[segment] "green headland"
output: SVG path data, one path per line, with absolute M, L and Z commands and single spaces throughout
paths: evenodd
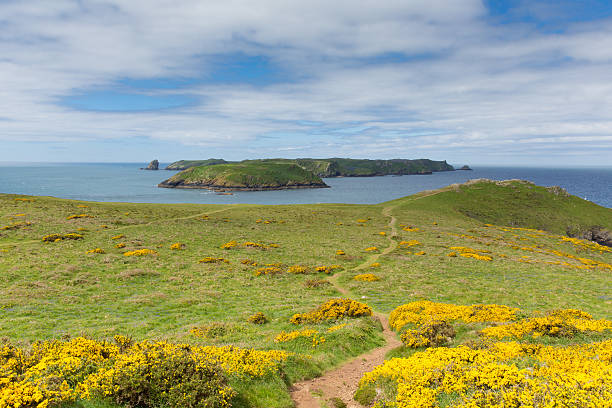
M 509 401 L 515 391 L 531 401 L 556 401 L 557 406 L 604 406 L 610 393 L 610 350 L 612 346 L 611 248 L 578 238 L 594 227 L 612 231 L 612 211 L 558 190 L 520 181 L 496 182 L 481 180 L 373 205 L 227 205 L 102 203 L 0 194 L 0 402 L 0 406 L 86 408 L 169 407 L 252 407 L 290 408 L 300 403 L 291 387 L 306 379 L 332 375 L 346 361 L 369 362 L 368 351 L 381 349 L 392 337 L 397 344 L 386 354 L 389 363 L 360 382 L 344 376 L 337 386 L 352 387 L 363 406 L 412 403 L 417 396 L 433 407 L 460 407 L 481 396 L 489 401 Z M 221 179 L 236 184 L 223 172 L 235 164 L 193 168 L 193 179 Z M 313 391 L 305 393 L 323 406 L 350 402 L 345 395 Z M 411 313 L 393 313 L 393 333 L 387 323 L 390 313 L 403 304 Z M 444 383 L 463 388 L 446 390 Z
M 359 177 L 393 175 L 428 174 L 441 171 L 454 171 L 453 167 L 444 161 L 435 161 L 427 159 L 418 159 L 414 160 L 404 159 L 378 160 L 341 158 L 313 159 L 308 158 L 300 159 L 278 159 L 245 160 L 239 163 L 284 163 L 295 164 L 323 178 L 336 177 Z M 169 170 L 183 170 L 190 167 L 228 163 L 221 159 L 209 159 L 207 160 L 183 160 L 175 162 L 165 168 Z
M 265 162 L 242 162 L 191 167 L 160 183 L 158 187 L 175 188 L 206 188 L 216 190 L 232 191 L 237 190 L 248 190 L 252 191 L 306 188 L 315 188 L 328 187 L 320 178 L 311 172 L 295 164 L 289 163 Z

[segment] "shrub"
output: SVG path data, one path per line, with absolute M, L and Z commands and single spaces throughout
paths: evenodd
M 441 320 L 431 320 L 422 324 L 416 329 L 411 329 L 407 330 L 400 336 L 401 340 L 407 347 L 418 348 L 418 347 L 431 346 L 437 347 L 445 344 L 451 341 L 455 336 L 455 331 L 451 325 L 447 321 Z
M 252 315 L 248 318 L 248 321 L 255 324 L 264 324 L 267 322 L 267 318 L 266 317 L 262 312 L 259 312 Z
M 312 280 L 307 280 L 303 283 L 305 287 L 310 288 L 316 288 L 321 286 L 330 285 L 332 284 L 328 281 L 324 279 L 314 279 Z
M 66 239 L 71 240 L 76 240 L 83 239 L 83 235 L 74 233 L 69 233 L 67 234 L 53 234 L 45 235 L 42 239 L 43 242 L 56 242 L 61 241 Z
M 75 215 L 71 215 L 66 218 L 67 220 L 83 218 L 94 218 L 93 216 L 86 214 L 73 214 Z
M 299 274 L 303 274 L 308 272 L 308 267 L 300 265 L 292 265 L 294 266 L 290 266 L 287 271 L 288 273 Z
M 141 349 L 137 350 L 132 349 L 127 353 L 119 355 L 111 370 L 101 370 L 87 380 L 84 387 L 90 395 L 98 395 L 102 397 L 111 397 L 115 403 L 132 407 L 172 406 L 177 407 L 230 407 L 230 399 L 236 394 L 228 385 L 220 367 L 213 361 L 195 358 L 189 348 L 167 348 L 157 344 L 143 344 Z
M 146 248 L 144 249 L 129 251 L 122 254 L 127 257 L 132 256 L 138 256 L 138 257 L 147 255 L 151 255 L 153 256 L 158 254 L 155 250 L 148 249 Z
M 307 313 L 302 313 L 294 314 L 289 321 L 294 324 L 311 323 L 318 322 L 324 320 L 337 320 L 341 318 L 348 317 L 352 318 L 372 315 L 372 309 L 366 304 L 349 299 L 336 298 L 328 301 L 321 305 L 316 309 Z
M 380 280 L 380 278 L 374 274 L 370 273 L 366 273 L 368 274 L 361 274 L 354 276 L 354 278 L 352 279 L 359 281 L 364 281 L 369 282 L 376 281 Z

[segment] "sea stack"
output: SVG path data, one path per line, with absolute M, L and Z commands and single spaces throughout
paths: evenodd
M 460 168 L 457 170 L 466 170 L 471 171 L 472 169 L 467 165 L 465 165 Z
M 159 162 L 156 158 L 155 160 L 151 161 L 146 168 L 141 168 L 144 170 L 158 170 L 159 168 Z

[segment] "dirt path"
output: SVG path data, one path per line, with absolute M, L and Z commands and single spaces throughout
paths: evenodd
M 383 334 L 386 344 L 361 355 L 333 370 L 328 372 L 322 376 L 314 379 L 295 383 L 292 388 L 291 396 L 297 408 L 319 408 L 324 406 L 333 407 L 329 400 L 333 398 L 340 398 L 348 408 L 361 408 L 360 404 L 353 400 L 353 396 L 357 388 L 358 383 L 364 373 L 371 371 L 374 367 L 383 363 L 386 353 L 402 344 L 397 338 L 394 332 L 390 329 L 386 315 L 379 313 L 373 314 L 381 322 L 383 329 Z M 384 215 L 390 217 L 391 234 L 387 235 L 389 246 L 379 253 L 369 257 L 362 263 L 354 268 L 348 270 L 345 272 L 358 271 L 368 267 L 380 257 L 396 249 L 398 244 L 394 238 L 397 234 L 396 219 L 391 213 L 393 207 L 386 207 L 382 210 Z M 340 285 L 338 279 L 339 273 L 328 279 L 337 290 L 344 296 L 353 297 L 350 291 Z
M 390 330 L 386 316 L 379 313 L 374 314 L 380 320 L 383 326 L 383 334 L 386 342 L 384 346 L 377 348 L 350 361 L 345 363 L 336 369 L 325 374 L 324 376 L 294 384 L 292 389 L 291 396 L 297 408 L 321 408 L 325 402 L 330 408 L 334 405 L 326 402 L 335 397 L 339 398 L 350 408 L 359 408 L 363 407 L 352 398 L 357 389 L 357 385 L 364 373 L 371 371 L 374 367 L 383 363 L 386 353 L 402 344 L 397 338 L 394 332 Z

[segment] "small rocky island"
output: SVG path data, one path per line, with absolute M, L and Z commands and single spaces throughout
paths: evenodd
M 456 170 L 458 170 L 471 171 L 472 169 L 467 165 L 465 165 L 463 166 Z
M 305 188 L 323 188 L 328 187 L 319 176 L 295 164 L 289 163 L 260 162 L 236 163 L 230 163 L 192 167 L 178 173 L 157 185 L 164 188 L 209 189 L 215 191 L 258 191 Z
M 146 168 L 141 168 L 141 170 L 158 170 L 159 168 L 159 162 L 156 158 L 155 160 L 151 161 Z

